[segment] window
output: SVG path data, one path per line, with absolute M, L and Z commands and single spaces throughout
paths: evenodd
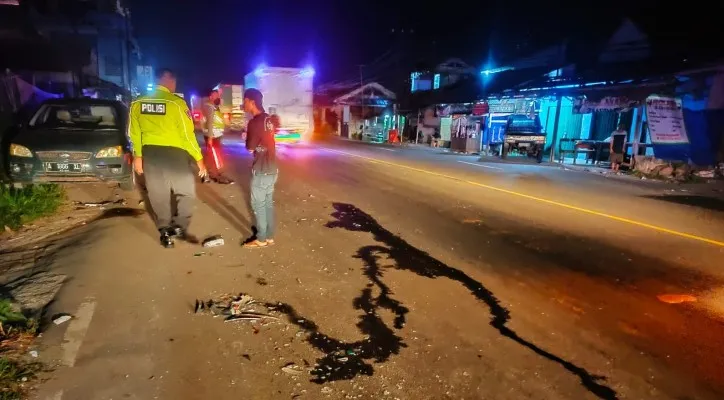
M 418 90 L 418 84 L 417 84 L 419 79 L 422 74 L 419 72 L 414 72 L 412 73 L 411 74 L 411 92 L 416 92 L 414 91 Z
M 89 104 L 46 104 L 40 108 L 31 121 L 30 127 L 40 129 L 77 130 L 116 130 L 120 129 L 119 122 L 115 108 L 109 105 Z

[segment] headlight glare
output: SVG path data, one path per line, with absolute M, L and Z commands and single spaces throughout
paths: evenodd
M 122 157 L 123 155 L 122 147 L 120 146 L 113 146 L 115 147 L 110 147 L 102 149 L 98 151 L 95 157 L 98 158 L 115 158 Z
M 26 147 L 21 145 L 15 144 L 11 144 L 10 147 L 10 154 L 11 156 L 22 157 L 33 157 L 33 155 L 31 151 Z

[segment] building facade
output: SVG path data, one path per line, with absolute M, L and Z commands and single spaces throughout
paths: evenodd
M 38 35 L 48 41 L 54 48 L 74 48 L 72 55 L 65 55 L 68 70 L 62 71 L 52 70 L 43 70 L 23 71 L 22 76 L 40 87 L 53 90 L 49 85 L 72 85 L 74 95 L 81 95 L 84 91 L 89 90 L 104 97 L 112 97 L 131 92 L 141 55 L 139 47 L 133 35 L 130 12 L 122 0 L 27 0 L 19 3 L 25 10 L 29 22 Z

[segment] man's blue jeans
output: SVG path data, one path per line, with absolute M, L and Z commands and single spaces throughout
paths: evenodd
M 251 206 L 256 220 L 257 236 L 257 240 L 261 241 L 265 241 L 274 237 L 274 211 L 273 196 L 275 184 L 277 180 L 278 174 L 265 174 L 253 173 L 250 186 L 251 200 Z

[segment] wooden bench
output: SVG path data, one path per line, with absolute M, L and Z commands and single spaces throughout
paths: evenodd
M 587 154 L 586 163 L 592 160 L 592 156 L 596 151 L 595 142 L 573 138 L 562 138 L 559 143 L 559 162 L 563 163 L 566 154 L 573 154 L 573 164 L 575 165 L 577 161 L 577 157 L 579 153 Z

